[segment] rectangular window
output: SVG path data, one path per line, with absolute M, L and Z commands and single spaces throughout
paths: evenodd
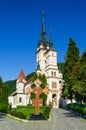
M 56 72 L 54 72 L 54 76 L 56 76 Z
M 22 98 L 20 96 L 19 101 L 20 102 L 22 102 Z
M 53 71 L 51 71 L 51 76 L 53 76 Z
M 56 82 L 52 82 L 52 88 L 56 88 L 57 87 L 57 83 Z

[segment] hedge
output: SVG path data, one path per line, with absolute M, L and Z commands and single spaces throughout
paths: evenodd
M 24 113 L 16 111 L 18 110 L 16 109 L 13 110 L 9 113 L 13 116 L 17 117 L 21 119 L 26 119 L 26 115 Z
M 75 103 L 71 104 L 67 104 L 67 108 L 68 108 L 81 114 L 86 115 L 86 104 L 78 104 Z

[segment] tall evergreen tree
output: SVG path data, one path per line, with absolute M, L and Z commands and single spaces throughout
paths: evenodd
M 66 85 L 65 89 L 65 93 L 68 99 L 69 98 L 72 102 L 73 94 L 72 87 L 74 83 L 73 76 L 72 77 L 73 68 L 75 64 L 78 60 L 79 56 L 79 50 L 76 46 L 76 44 L 72 38 L 69 39 L 69 44 L 65 59 L 64 74 L 63 75 Z
M 0 78 L 0 111 L 5 112 L 7 112 L 8 104 L 8 87 L 9 86 L 5 85 L 4 84 L 1 77 Z
M 86 101 L 86 50 L 85 50 L 79 60 L 74 68 L 73 74 L 76 79 L 74 84 L 73 87 L 73 91 L 75 95 L 76 100 L 79 102 L 81 102 L 83 100 L 85 103 Z

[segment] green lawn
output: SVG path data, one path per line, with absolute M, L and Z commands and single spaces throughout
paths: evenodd
M 11 110 L 10 114 L 16 117 L 18 117 L 24 119 L 29 119 L 31 115 L 35 113 L 35 107 L 33 106 L 19 106 L 16 108 Z M 50 106 L 41 106 L 40 109 L 40 113 L 45 116 L 46 120 L 47 119 L 49 118 L 50 110 L 51 110 Z
M 19 106 L 18 108 L 17 106 L 17 111 L 20 112 L 21 112 L 26 115 L 27 120 L 33 113 L 34 115 L 35 109 L 35 107 L 33 106 Z

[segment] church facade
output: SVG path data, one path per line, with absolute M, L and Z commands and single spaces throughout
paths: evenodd
M 46 36 L 46 34 L 44 22 L 44 12 L 42 15 L 42 25 L 41 38 L 38 44 L 36 52 L 36 73 L 41 74 L 45 74 L 45 75 L 47 79 L 48 87 L 50 91 L 48 95 L 47 101 L 47 105 L 51 104 L 53 108 L 59 108 L 59 105 L 61 97 L 61 92 L 64 80 L 63 82 L 63 79 L 62 74 L 59 69 L 57 63 L 57 51 L 54 49 L 52 39 L 52 35 L 50 31 L 50 39 L 51 40 L 47 41 Z M 32 103 L 31 99 L 30 98 L 30 93 L 29 96 L 26 92 L 27 88 L 30 88 L 31 82 L 32 81 L 27 81 L 25 80 L 25 76 L 23 71 L 21 71 L 16 83 L 16 91 L 12 93 L 9 97 L 9 102 L 12 103 L 12 107 L 15 107 L 21 105 L 28 105 Z

